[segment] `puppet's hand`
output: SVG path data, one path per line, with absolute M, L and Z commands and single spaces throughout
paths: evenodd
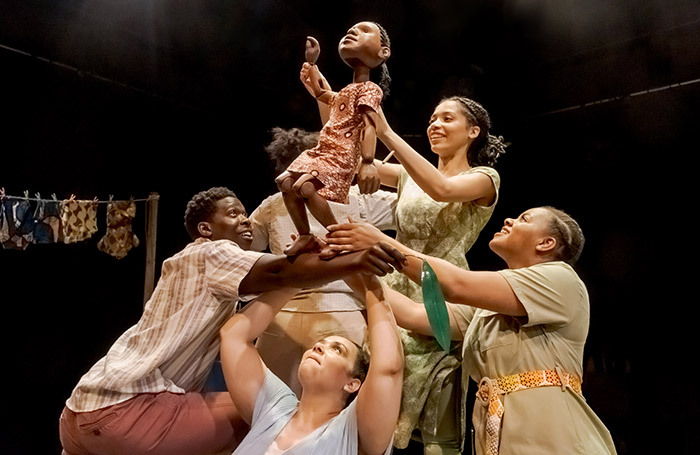
M 304 62 L 300 71 L 300 79 L 302 83 L 310 94 L 314 97 L 314 93 L 310 76 L 310 72 L 312 65 L 307 62 Z
M 306 41 L 305 50 L 305 60 L 311 64 L 315 64 L 317 60 L 320 53 L 320 46 L 318 42 L 314 37 L 308 36 Z
M 300 79 L 306 89 L 313 97 L 318 98 L 323 93 L 327 91 L 330 92 L 331 88 L 329 84 L 316 65 L 313 65 L 307 62 L 304 62 L 300 71 Z
M 360 166 L 357 177 L 359 190 L 361 194 L 370 194 L 376 192 L 380 186 L 380 179 L 378 171 L 376 167 L 373 163 L 366 163 L 362 162 Z

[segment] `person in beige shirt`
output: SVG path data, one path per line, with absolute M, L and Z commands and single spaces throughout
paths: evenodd
M 427 261 L 434 270 L 446 297 L 453 339 L 463 339 L 463 381 L 470 377 L 480 385 L 472 417 L 475 433 L 474 447 L 477 454 L 521 455 L 550 453 L 583 454 L 616 454 L 610 433 L 586 402 L 581 392 L 583 351 L 589 327 L 589 300 L 586 287 L 572 267 L 580 255 L 585 239 L 577 222 L 563 211 L 550 207 L 539 207 L 525 211 L 517 219 L 507 218 L 502 229 L 494 235 L 489 247 L 506 262 L 508 269 L 494 272 L 470 271 L 459 268 L 443 260 L 415 252 L 366 224 L 346 224 L 331 226 L 331 248 L 348 251 L 382 240 L 390 243 L 407 256 L 407 263 L 400 271 L 419 283 L 423 261 Z M 429 336 L 432 332 L 425 307 L 395 293 L 389 295 L 398 324 Z

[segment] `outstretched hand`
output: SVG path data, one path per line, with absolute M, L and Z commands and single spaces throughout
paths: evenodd
M 407 260 L 405 256 L 395 248 L 384 242 L 379 242 L 365 250 L 359 255 L 357 260 L 360 267 L 360 273 L 372 274 L 379 276 L 383 276 L 391 272 L 395 269 L 400 271 Z
M 371 224 L 364 222 L 354 222 L 350 218 L 350 222 L 327 226 L 329 232 L 326 236 L 326 242 L 329 247 L 337 251 L 344 252 L 349 252 L 363 250 L 371 247 L 376 244 L 385 240 L 386 238 L 385 234 Z

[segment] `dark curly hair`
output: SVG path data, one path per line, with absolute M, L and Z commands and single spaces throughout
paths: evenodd
M 193 240 L 199 237 L 198 224 L 203 221 L 209 221 L 216 211 L 216 202 L 227 197 L 237 198 L 234 192 L 225 187 L 214 187 L 204 191 L 202 191 L 194 195 L 187 205 L 184 217 L 184 221 L 185 227 L 188 233 Z
M 578 261 L 585 243 L 585 238 L 579 224 L 570 215 L 563 211 L 550 206 L 540 207 L 548 212 L 551 216 L 550 223 L 550 234 L 557 240 L 557 248 L 555 252 L 558 259 L 567 263 L 572 266 Z
M 480 128 L 479 136 L 476 138 L 467 151 L 467 159 L 471 166 L 488 166 L 493 167 L 500 155 L 504 154 L 509 143 L 505 143 L 503 137 L 490 134 L 490 130 L 492 126 L 490 116 L 487 110 L 479 103 L 469 98 L 462 96 L 454 96 L 442 99 L 440 103 L 448 101 L 455 101 L 460 105 L 462 112 L 471 124 Z
M 270 130 L 272 136 L 272 140 L 265 148 L 266 152 L 275 165 L 275 172 L 279 173 L 283 172 L 296 157 L 304 151 L 312 148 L 318 144 L 319 132 L 309 132 L 300 128 L 296 128 L 284 129 L 279 127 L 275 127 Z

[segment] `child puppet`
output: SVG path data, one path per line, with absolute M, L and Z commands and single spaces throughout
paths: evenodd
M 374 22 L 364 21 L 354 25 L 340 41 L 338 48 L 339 54 L 343 61 L 353 69 L 353 82 L 338 92 L 333 92 L 326 87 L 315 63 L 319 50 L 318 43 L 312 38 L 307 39 L 306 50 L 307 61 L 302 68 L 301 77 L 307 80 L 317 100 L 329 106 L 329 119 L 321 130 L 318 144 L 313 148 L 305 151 L 275 180 L 283 196 L 285 205 L 299 234 L 284 252 L 291 256 L 314 249 L 318 245 L 316 237 L 310 232 L 306 209 L 325 227 L 337 223 L 327 201 L 347 203 L 348 192 L 355 174 L 358 173 L 358 183 L 362 193 L 371 193 L 378 189 L 378 174 L 373 162 L 376 146 L 376 134 L 367 114 L 368 110 L 377 111 L 383 97 L 383 89 L 370 80 L 370 71 L 384 63 L 390 55 L 389 39 L 382 27 Z M 330 257 L 336 253 L 324 248 L 322 255 Z

